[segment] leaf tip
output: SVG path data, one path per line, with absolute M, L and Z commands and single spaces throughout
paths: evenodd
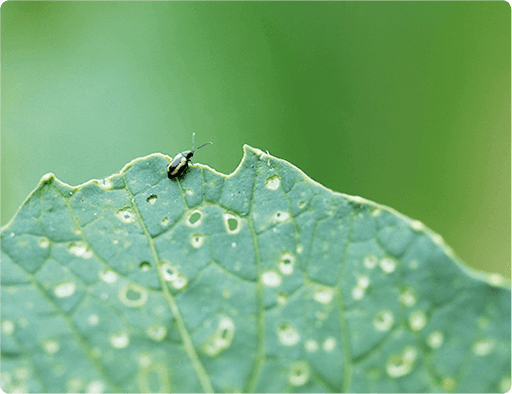
M 244 152 L 249 152 L 254 154 L 258 156 L 262 156 L 266 154 L 269 154 L 268 151 L 266 153 L 260 149 L 259 148 L 255 148 L 247 144 L 244 144 L 243 148 Z
M 244 144 L 243 147 L 244 152 L 246 152 L 248 151 L 255 154 L 259 156 L 263 154 L 263 153 L 264 152 L 257 148 L 254 148 L 247 144 Z
M 41 185 L 50 184 L 55 180 L 55 176 L 54 174 L 50 172 L 42 176 L 40 183 Z

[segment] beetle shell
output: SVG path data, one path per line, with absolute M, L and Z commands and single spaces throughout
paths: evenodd
M 188 168 L 188 164 L 190 160 L 193 155 L 193 151 L 189 150 L 190 151 L 185 151 L 176 155 L 176 156 L 168 166 L 167 171 L 168 169 L 168 178 L 172 180 L 181 179 L 187 170 Z
M 193 133 L 192 138 L 192 150 L 184 151 L 176 155 L 176 156 L 167 167 L 168 177 L 170 180 L 182 179 L 186 172 L 188 168 L 188 164 L 195 152 L 199 149 L 207 145 L 213 144 L 210 142 L 206 143 L 194 150 L 195 142 L 195 133 Z

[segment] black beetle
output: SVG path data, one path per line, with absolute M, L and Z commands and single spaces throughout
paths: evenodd
M 172 180 L 182 179 L 186 172 L 188 168 L 188 164 L 195 152 L 199 149 L 207 145 L 214 144 L 211 142 L 206 143 L 194 150 L 195 140 L 195 133 L 193 133 L 193 141 L 192 150 L 184 151 L 176 155 L 167 168 L 168 174 L 168 178 Z

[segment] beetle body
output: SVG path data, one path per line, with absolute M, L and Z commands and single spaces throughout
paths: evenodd
M 195 133 L 193 133 L 193 141 L 192 150 L 188 150 L 177 154 L 170 163 L 167 168 L 168 174 L 168 178 L 172 180 L 182 179 L 188 169 L 189 162 L 196 151 L 201 148 L 207 145 L 212 144 L 212 141 L 202 145 L 194 150 L 195 137 Z

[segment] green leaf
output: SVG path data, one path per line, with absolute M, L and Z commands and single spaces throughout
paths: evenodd
M 386 207 L 359 198 L 333 192 L 316 183 L 288 163 L 246 145 L 244 159 L 236 171 L 227 177 L 203 165 L 193 166 L 182 182 L 169 181 L 165 170 L 170 158 L 157 154 L 132 161 L 121 172 L 101 181 L 94 180 L 77 187 L 66 186 L 51 174 L 45 176 L 1 234 L 2 324 L 2 389 L 7 392 L 150 392 L 200 392 L 204 391 L 309 392 L 504 392 L 510 388 L 510 290 L 499 276 L 476 273 L 462 264 L 438 234 Z

